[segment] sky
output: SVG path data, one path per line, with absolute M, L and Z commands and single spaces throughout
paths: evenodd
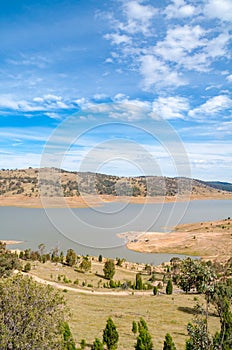
M 0 15 L 0 168 L 22 168 L 55 165 L 69 170 L 94 171 L 126 176 L 139 175 L 187 176 L 204 180 L 216 180 L 232 182 L 231 174 L 232 154 L 232 105 L 231 86 L 232 82 L 231 61 L 232 0 L 226 0 L 102 0 L 23 0 L 6 1 L 2 0 Z

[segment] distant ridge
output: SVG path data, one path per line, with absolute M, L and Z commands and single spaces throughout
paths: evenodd
M 222 191 L 232 192 L 232 184 L 223 182 L 209 182 L 195 179 L 183 178 L 177 178 L 154 176 L 122 177 L 118 176 L 87 172 L 81 172 L 67 171 L 62 169 L 48 168 L 39 169 L 27 168 L 29 169 L 11 170 L 0 170 L 0 195 L 5 197 L 12 196 L 39 197 L 41 188 L 44 196 L 53 197 L 65 196 L 66 197 L 75 197 L 87 194 L 92 194 L 118 196 L 148 197 L 185 195 L 190 193 L 197 196 L 214 195 Z
M 225 191 L 232 192 L 232 183 L 216 181 L 206 181 L 205 183 L 209 186 L 213 188 Z

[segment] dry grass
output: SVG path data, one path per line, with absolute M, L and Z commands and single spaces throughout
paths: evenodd
M 72 314 L 70 321 L 70 326 L 76 342 L 80 342 L 84 338 L 90 345 L 96 337 L 102 338 L 102 332 L 105 326 L 107 317 L 112 317 L 117 327 L 120 337 L 118 350 L 127 350 L 132 349 L 135 342 L 135 337 L 131 331 L 132 321 L 139 320 L 141 316 L 146 320 L 150 333 L 151 333 L 155 349 L 162 350 L 165 335 L 168 331 L 172 336 L 178 349 L 183 349 L 187 335 L 186 327 L 188 322 L 193 320 L 194 316 L 192 313 L 195 304 L 194 295 L 183 295 L 137 296 L 133 295 L 127 296 L 102 296 L 78 294 L 73 292 L 66 292 L 65 297 Z M 219 327 L 219 323 L 216 317 L 210 316 L 210 330 L 214 333 Z M 199 299 L 203 301 L 203 297 Z
M 134 232 L 131 238 L 129 232 L 127 239 L 129 240 L 127 246 L 130 249 L 142 252 L 146 252 L 167 253 L 193 255 L 215 258 L 228 258 L 231 256 L 232 246 L 232 224 L 229 218 L 228 219 L 212 222 L 197 223 L 180 225 L 176 227 L 174 232 L 166 233 L 157 232 L 153 233 L 151 232 L 135 236 Z
M 98 289 L 103 290 L 103 283 L 108 281 L 104 279 L 103 267 L 105 262 L 99 263 L 95 257 L 92 261 L 92 267 L 90 272 L 83 273 L 77 268 L 71 268 L 67 266 L 63 266 L 62 264 L 56 264 L 49 262 L 43 264 L 36 261 L 32 263 L 32 267 L 31 274 L 39 277 L 49 281 L 55 281 L 64 284 L 64 289 L 66 285 L 73 286 L 82 287 L 83 281 L 88 289 L 87 285 L 91 285 L 96 291 Z M 126 262 L 123 268 L 116 266 L 116 272 L 114 276 L 114 281 L 121 281 L 122 283 L 128 281 L 134 282 L 136 273 L 140 272 L 144 268 L 144 264 L 137 264 Z M 150 276 L 144 274 L 142 277 L 144 283 L 147 282 Z M 72 282 L 67 284 L 62 281 L 64 276 Z M 78 279 L 79 283 L 74 286 L 73 282 Z M 60 278 L 57 277 L 60 276 Z
M 131 330 L 133 320 L 138 321 L 142 316 L 146 321 L 153 339 L 154 348 L 158 350 L 163 348 L 163 341 L 166 333 L 169 332 L 172 336 L 178 349 L 183 349 L 187 335 L 186 327 L 188 322 L 193 320 L 194 316 L 193 312 L 193 308 L 196 303 L 195 297 L 199 298 L 200 302 L 204 303 L 204 298 L 198 295 L 174 294 L 170 296 L 166 295 L 153 296 L 151 291 L 147 291 L 145 295 L 133 295 L 132 291 L 129 295 L 104 295 L 86 294 L 73 291 L 66 291 L 64 295 L 71 313 L 71 317 L 69 323 L 76 342 L 79 343 L 83 338 L 91 345 L 96 337 L 102 338 L 102 333 L 108 317 L 112 317 L 117 327 L 120 338 L 118 350 L 127 350 L 132 349 L 136 339 Z M 58 275 L 64 275 L 69 279 L 73 281 L 78 277 L 79 283 L 78 288 L 84 282 L 91 283 L 95 288 L 82 288 L 85 289 L 106 292 L 108 289 L 98 288 L 98 283 L 101 278 L 95 275 L 95 272 L 102 274 L 103 263 L 99 263 L 96 258 L 92 263 L 92 272 L 84 274 L 76 271 L 72 268 L 49 262 L 43 264 L 36 262 L 31 272 L 34 275 L 48 280 L 57 281 Z M 136 273 L 144 267 L 144 265 L 131 264 L 124 268 L 117 267 L 114 279 L 124 281 L 129 280 L 134 281 Z M 210 316 L 210 330 L 214 333 L 219 327 L 218 318 Z M 66 284 L 61 281 L 60 283 L 64 285 L 64 291 L 67 286 L 75 287 L 73 284 Z M 144 282 L 150 277 L 143 275 Z

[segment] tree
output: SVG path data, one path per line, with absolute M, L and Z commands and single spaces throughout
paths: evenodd
M 117 345 L 119 337 L 116 327 L 112 319 L 110 318 L 108 318 L 105 329 L 104 328 L 103 335 L 103 344 L 106 344 L 108 350 L 112 350 L 117 349 Z
M 164 343 L 163 350 L 176 350 L 176 348 L 171 336 L 168 332 L 165 337 Z
M 151 350 L 153 349 L 153 345 L 151 337 L 151 335 L 149 334 L 147 325 L 144 319 L 142 317 L 138 323 L 139 334 L 137 338 L 137 342 L 135 345 L 135 350 Z
M 101 262 L 102 262 L 103 258 L 101 254 L 100 254 L 98 258 L 98 261 Z
M 186 259 L 182 261 L 180 265 L 180 269 L 177 280 L 177 284 L 181 289 L 187 293 L 194 287 L 199 293 L 203 293 L 215 280 L 216 276 L 213 268 L 205 263 L 198 260 L 194 260 L 190 258 L 186 258 Z
M 136 274 L 135 289 L 137 290 L 141 290 L 143 289 L 143 285 L 142 278 L 140 273 L 138 273 Z
M 220 332 L 217 332 L 214 338 L 214 342 L 216 349 L 228 350 L 232 348 L 232 314 L 231 310 L 232 292 L 232 279 L 227 279 L 225 283 L 218 283 L 214 288 L 211 293 L 209 297 L 209 301 L 213 304 L 217 311 L 218 315 L 220 319 L 220 325 L 221 327 Z
M 0 241 L 0 278 L 10 276 L 12 272 L 16 269 L 21 269 L 21 264 L 18 258 L 17 254 L 13 253 L 6 249 L 6 244 L 5 244 Z
M 84 339 L 82 339 L 80 345 L 81 345 L 81 349 L 84 350 L 86 346 L 86 340 Z
M 86 272 L 90 270 L 91 270 L 91 261 L 87 258 L 89 257 L 84 257 L 80 265 L 80 269 Z
M 31 266 L 30 262 L 27 262 L 24 267 L 24 272 L 29 272 L 31 270 Z
M 66 254 L 66 262 L 68 266 L 74 266 L 76 263 L 77 258 L 76 255 L 75 251 L 72 249 L 68 249 L 67 253 Z
M 167 295 L 171 295 L 173 291 L 173 288 L 172 281 L 173 280 L 169 279 L 166 287 L 166 293 Z
M 0 302 L 0 349 L 29 350 L 27 349 L 55 350 L 64 349 L 63 333 L 61 325 L 65 322 L 65 305 L 63 297 L 50 286 L 37 283 L 27 276 L 16 275 L 10 278 L 0 280 L 0 293 L 1 297 Z
M 105 278 L 109 279 L 113 279 L 113 277 L 115 273 L 115 267 L 113 259 L 109 259 L 105 262 L 103 270 L 105 277 Z
M 64 349 L 67 350 L 76 350 L 75 341 L 74 343 L 73 337 L 71 331 L 67 322 L 64 322 L 63 325 L 62 329 L 64 344 Z
M 132 331 L 135 335 L 137 333 L 138 329 L 136 321 L 133 321 L 132 324 Z
M 210 350 L 211 348 L 211 342 L 210 337 L 207 330 L 207 325 L 205 319 L 197 319 L 194 324 L 190 323 L 188 323 L 187 329 L 189 337 L 190 337 L 186 342 L 186 350 Z
M 102 342 L 97 338 L 96 338 L 93 344 L 91 349 L 94 350 L 104 350 L 104 348 Z
M 155 286 L 153 288 L 153 295 L 157 295 L 158 293 L 158 288 L 159 287 Z

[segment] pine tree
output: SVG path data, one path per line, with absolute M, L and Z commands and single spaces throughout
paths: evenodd
M 75 341 L 74 343 L 73 337 L 71 331 L 67 322 L 64 322 L 63 325 L 63 332 L 64 346 L 64 350 L 76 350 Z
M 143 288 L 143 284 L 142 280 L 141 275 L 140 273 L 137 273 L 136 276 L 135 289 L 138 290 L 142 290 Z
M 108 318 L 105 329 L 104 328 L 103 335 L 103 343 L 106 344 L 108 350 L 113 350 L 117 349 L 117 345 L 119 337 L 116 327 L 112 319 L 110 318 Z
M 93 344 L 91 349 L 94 350 L 104 350 L 104 348 L 102 342 L 97 338 L 96 338 Z
M 147 325 L 144 319 L 142 318 L 141 317 L 139 324 L 138 322 L 139 334 L 137 338 L 137 342 L 135 345 L 135 350 L 151 350 L 153 349 L 153 345 L 151 337 L 151 335 L 149 334 Z
M 169 279 L 166 287 L 166 293 L 167 295 L 171 295 L 173 291 L 173 288 L 172 281 L 173 280 Z
M 132 324 L 132 331 L 135 335 L 137 333 L 138 329 L 136 321 L 133 321 Z
M 163 350 L 176 350 L 176 348 L 171 336 L 168 332 L 165 337 Z

